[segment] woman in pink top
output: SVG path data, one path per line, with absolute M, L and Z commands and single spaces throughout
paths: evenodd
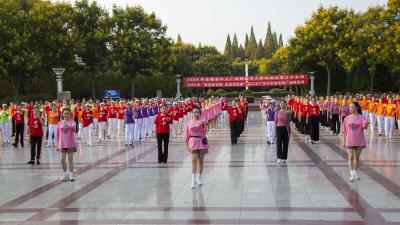
M 278 160 L 277 161 L 277 165 L 280 166 L 282 164 L 286 164 L 288 151 L 288 147 L 290 135 L 290 112 L 287 111 L 287 104 L 285 101 L 281 101 L 280 104 L 280 110 L 276 111 L 275 116 L 276 138 L 277 136 L 277 156 Z
M 188 150 L 191 155 L 192 159 L 192 180 L 191 187 L 192 189 L 196 187 L 196 185 L 201 186 L 202 184 L 201 180 L 201 176 L 203 169 L 203 165 L 204 157 L 207 152 L 209 147 L 207 141 L 205 127 L 207 122 L 200 120 L 201 111 L 199 107 L 195 106 L 192 111 L 192 119 L 185 125 L 183 138 L 187 146 Z
M 66 181 L 68 180 L 73 181 L 75 180 L 73 172 L 74 168 L 73 159 L 74 152 L 78 151 L 77 150 L 77 146 L 75 136 L 76 125 L 75 121 L 70 119 L 71 112 L 69 108 L 63 108 L 62 115 L 63 119 L 58 124 L 56 129 L 57 133 L 57 149 L 61 154 L 61 160 L 62 168 L 64 173 L 60 180 L 62 181 Z M 68 160 L 69 174 L 67 171 L 67 166 L 66 159 L 68 156 Z
M 368 123 L 363 116 L 360 105 L 356 102 L 354 102 L 350 105 L 349 110 L 351 114 L 344 119 L 343 125 L 343 129 L 344 137 L 343 144 L 348 150 L 348 162 L 350 170 L 350 181 L 352 181 L 360 179 L 357 173 L 358 165 L 359 165 L 360 157 L 362 149 L 366 147 L 366 142 L 364 133 L 364 129 L 367 129 Z

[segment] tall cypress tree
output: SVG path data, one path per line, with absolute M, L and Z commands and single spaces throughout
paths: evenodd
M 270 22 L 268 22 L 267 32 L 266 35 L 264 43 L 265 53 L 265 57 L 269 58 L 272 57 L 273 51 L 273 37 L 272 30 Z
M 239 48 L 238 49 L 238 57 L 243 60 L 244 59 L 246 58 L 245 53 L 245 51 L 243 45 L 240 44 Z
M 249 46 L 249 40 L 248 35 L 246 32 L 244 47 L 244 57 L 249 57 L 246 55 L 247 51 L 247 50 Z
M 273 35 L 273 50 L 272 54 L 274 54 L 276 50 L 277 50 L 279 46 L 278 45 L 278 40 L 276 32 L 274 32 Z
M 226 42 L 224 52 L 224 54 L 228 59 L 232 59 L 232 45 L 229 33 L 226 40 Z
M 247 51 L 247 54 L 246 54 L 249 58 L 250 59 L 255 59 L 255 57 L 257 49 L 257 39 L 256 41 L 254 30 L 252 25 L 251 28 L 249 42 L 248 47 L 246 51 Z
M 257 48 L 255 54 L 255 59 L 259 59 L 264 57 L 264 47 L 261 39 L 260 39 L 257 45 Z
M 181 34 L 178 34 L 176 44 L 178 45 L 182 45 L 183 43 L 182 39 L 180 35 Z
M 240 56 L 238 54 L 239 48 L 238 40 L 237 37 L 235 32 L 233 39 L 231 49 L 232 59 L 234 59 Z
M 282 34 L 280 34 L 279 37 L 279 47 L 283 47 L 283 41 Z

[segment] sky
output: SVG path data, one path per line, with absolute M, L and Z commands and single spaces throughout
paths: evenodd
M 129 5 L 129 6 L 140 5 L 148 12 L 155 12 L 156 14 L 168 28 L 167 35 L 175 39 L 179 33 L 184 42 L 193 44 L 212 45 L 216 46 L 222 52 L 225 45 L 227 35 L 230 34 L 233 38 L 233 33 L 237 34 L 239 42 L 243 44 L 246 33 L 250 33 L 250 27 L 253 25 L 257 41 L 261 38 L 264 42 L 268 21 L 271 22 L 272 30 L 282 34 L 285 43 L 289 38 L 294 36 L 294 31 L 296 27 L 303 24 L 319 6 L 336 6 L 354 9 L 356 11 L 365 11 L 369 6 L 379 4 L 386 4 L 386 0 L 96 0 L 100 5 L 110 10 L 113 4 L 123 7 Z

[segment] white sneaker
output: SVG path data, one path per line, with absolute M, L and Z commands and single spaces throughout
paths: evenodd
M 280 159 L 277 160 L 277 165 L 280 166 L 282 162 L 282 160 Z
M 285 164 L 287 163 L 287 160 L 282 160 L 282 163 Z
M 71 173 L 70 172 L 69 180 L 71 181 L 75 181 L 75 178 L 73 174 Z
M 356 179 L 354 175 L 350 175 L 349 181 L 350 180 L 351 181 L 355 181 Z
M 354 172 L 353 176 L 355 180 L 360 180 L 360 178 L 357 172 Z
M 60 181 L 66 181 L 70 180 L 70 176 L 66 173 L 64 173 L 64 174 L 60 179 Z
M 196 185 L 195 181 L 192 181 L 191 185 L 191 189 L 195 189 Z
M 201 177 L 199 173 L 197 176 L 197 185 L 200 186 L 203 184 L 201 180 Z

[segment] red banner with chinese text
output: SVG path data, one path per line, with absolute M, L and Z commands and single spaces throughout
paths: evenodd
M 307 74 L 287 74 L 283 75 L 270 75 L 244 76 L 184 76 L 183 81 L 184 87 L 196 87 L 200 88 L 205 87 L 243 87 L 247 86 L 251 87 L 260 86 L 297 86 L 295 85 L 303 86 L 308 85 L 308 81 L 309 79 Z

